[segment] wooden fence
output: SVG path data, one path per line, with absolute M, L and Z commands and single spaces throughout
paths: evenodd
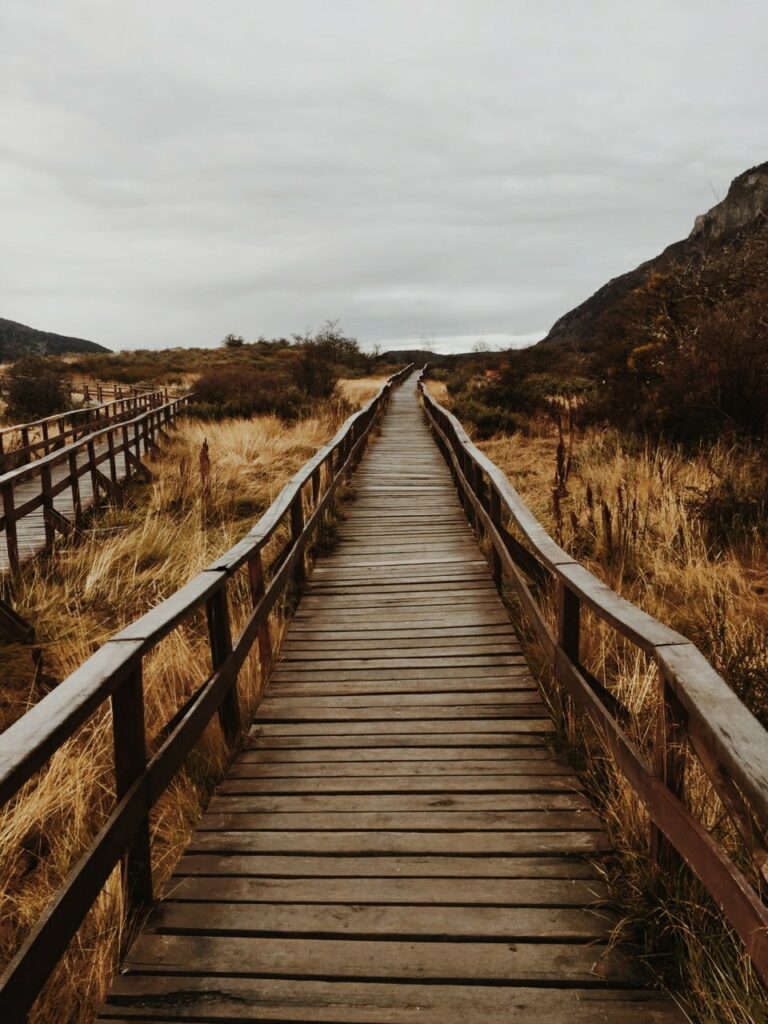
M 650 850 L 663 869 L 675 863 L 675 850 L 706 888 L 742 940 L 762 979 L 768 984 L 768 908 L 763 898 L 768 877 L 768 734 L 691 641 L 620 597 L 562 549 L 546 533 L 498 467 L 474 446 L 458 420 L 427 393 L 420 378 L 424 410 L 437 442 L 449 466 L 471 525 L 490 543 L 493 572 L 498 586 L 504 577 L 512 584 L 527 620 L 554 670 L 554 679 L 589 718 L 652 821 Z M 580 628 L 586 609 L 655 661 L 658 667 L 659 705 L 655 749 L 648 759 L 628 735 L 629 710 L 580 662 Z M 686 805 L 685 768 L 687 756 L 699 760 L 748 851 L 750 864 L 739 866 Z M 557 628 L 551 626 L 543 601 L 554 596 Z
M 21 562 L 19 548 L 19 524 L 32 513 L 42 510 L 44 542 L 40 547 L 48 547 L 53 543 L 57 532 L 67 535 L 80 526 L 86 508 L 81 493 L 81 479 L 86 476 L 90 501 L 97 502 L 100 496 L 117 497 L 122 483 L 138 474 L 148 478 L 149 474 L 141 460 L 143 455 L 158 448 L 156 438 L 189 400 L 184 397 L 149 408 L 130 420 L 122 420 L 87 435 L 30 463 L 0 475 L 0 493 L 2 500 L 0 531 L 4 535 L 8 570 L 18 574 Z M 72 519 L 66 518 L 55 508 L 54 499 L 67 490 L 71 496 Z M 122 456 L 124 473 L 118 471 L 117 456 Z
M 240 734 L 237 682 L 239 671 L 256 643 L 262 667 L 271 661 L 270 613 L 292 583 L 303 578 L 306 549 L 330 508 L 336 491 L 358 462 L 373 427 L 386 407 L 392 389 L 411 371 L 411 366 L 392 377 L 363 409 L 349 418 L 336 435 L 288 483 L 248 535 L 169 598 L 111 638 L 76 671 L 0 736 L 0 806 L 10 800 L 105 701 L 111 700 L 114 743 L 115 803 L 111 814 L 0 979 L 0 1019 L 11 1024 L 21 1022 L 116 865 L 121 862 L 128 907 L 137 912 L 153 901 L 148 815 L 181 766 L 210 721 L 216 714 L 227 741 L 234 747 Z M 210 671 L 193 696 L 164 727 L 161 747 L 148 759 L 145 742 L 142 661 L 165 637 L 205 608 L 210 644 Z M 237 573 L 246 572 L 253 607 L 234 642 L 230 622 L 228 590 Z M 270 565 L 264 564 L 262 552 L 284 522 L 289 525 L 290 539 Z
M 70 410 L 27 423 L 10 426 L 0 429 L 0 473 L 9 470 L 62 447 L 102 427 L 163 404 L 168 401 L 163 391 L 154 391 L 139 395 L 121 398 L 91 406 Z
M 108 400 L 135 397 L 159 390 L 163 392 L 166 403 L 172 397 L 179 397 L 180 393 L 178 388 L 164 386 L 159 389 L 157 385 L 131 384 L 109 381 L 63 378 L 62 383 L 71 394 L 80 394 L 84 401 L 102 403 Z M 7 393 L 8 379 L 6 374 L 0 374 L 0 396 Z

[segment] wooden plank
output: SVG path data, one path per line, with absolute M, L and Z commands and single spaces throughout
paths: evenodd
M 200 831 L 303 830 L 328 831 L 398 831 L 407 830 L 436 832 L 473 830 L 478 832 L 503 830 L 531 832 L 540 831 L 558 832 L 600 830 L 600 822 L 590 810 L 545 810 L 508 812 L 459 810 L 453 811 L 408 811 L 386 812 L 343 811 L 333 812 L 327 810 L 316 812 L 206 812 L 198 825 Z
M 320 698 L 336 696 L 346 698 L 353 696 L 389 695 L 398 694 L 404 696 L 432 696 L 445 695 L 447 699 L 458 694 L 491 693 L 498 696 L 531 691 L 532 680 L 526 668 L 522 668 L 500 678 L 474 677 L 454 679 L 441 679 L 427 683 L 419 679 L 387 679 L 348 681 L 334 681 L 330 679 L 303 681 L 291 681 L 273 680 L 267 691 L 268 697 L 315 697 Z
M 325 831 L 293 829 L 289 831 L 271 830 L 252 831 L 233 829 L 197 830 L 191 838 L 187 849 L 192 852 L 247 853 L 265 852 L 296 855 L 309 854 L 369 855 L 410 854 L 498 855 L 511 856 L 554 854 L 560 856 L 581 854 L 587 856 L 609 851 L 610 847 L 603 832 L 594 830 L 574 831 L 526 831 L 504 830 L 501 826 L 495 831 Z
M 307 777 L 305 772 L 300 778 L 265 778 L 260 771 L 250 777 L 236 776 L 231 773 L 218 789 L 219 794 L 282 794 L 286 795 L 335 794 L 438 794 L 475 793 L 580 792 L 579 784 L 569 775 L 560 774 L 544 775 L 503 774 L 495 775 L 419 775 L 415 777 L 379 775 L 347 778 L 336 776 Z
M 639 972 L 627 956 L 610 948 L 556 943 L 477 943 L 468 959 L 466 942 L 428 942 L 301 939 L 172 935 L 145 935 L 136 943 L 124 967 L 125 972 L 176 974 L 187 972 L 182 965 L 195 964 L 196 973 L 212 976 L 241 974 L 245 963 L 254 964 L 256 974 L 269 977 L 334 978 L 360 978 L 371 980 L 438 982 L 471 981 L 475 983 L 572 983 L 591 987 L 608 983 L 622 985 L 637 984 Z
M 592 907 L 606 902 L 607 890 L 605 884 L 594 879 L 509 879 L 495 878 L 492 885 L 485 879 L 395 878 L 334 878 L 322 877 L 294 879 L 190 876 L 173 878 L 167 885 L 165 895 L 174 901 L 231 904 L 238 903 L 365 904 L 392 904 L 412 906 L 435 905 L 471 907 L 488 906 L 512 908 L 547 907 Z M 214 926 L 199 913 L 200 931 L 210 931 Z
M 426 718 L 410 720 L 406 722 L 274 723 L 258 723 L 251 729 L 251 737 L 266 740 L 280 736 L 301 737 L 321 736 L 328 739 L 338 736 L 365 736 L 388 737 L 392 735 L 401 735 L 410 739 L 420 735 L 443 734 L 458 737 L 464 734 L 476 735 L 489 733 L 505 736 L 515 733 L 531 734 L 551 733 L 553 728 L 550 719 L 520 719 L 511 717 L 488 720 L 462 717 L 450 720 L 438 721 Z
M 394 744 L 387 746 L 378 745 L 367 747 L 349 744 L 345 747 L 335 743 L 320 750 L 312 748 L 304 749 L 298 745 L 279 749 L 253 746 L 242 753 L 238 763 L 243 764 L 315 762 L 319 764 L 347 763 L 352 762 L 372 764 L 391 763 L 393 758 L 404 765 L 411 761 L 441 763 L 448 762 L 452 765 L 459 765 L 466 761 L 504 761 L 510 763 L 535 759 L 548 760 L 552 754 L 542 745 L 537 743 L 535 737 L 518 737 L 516 747 L 507 743 L 470 746 L 447 746 L 442 739 L 434 746 L 414 744 L 410 747 Z
M 484 791 L 466 794 L 461 793 L 422 794 L 410 792 L 399 794 L 330 794 L 250 795 L 223 793 L 213 797 L 209 806 L 209 811 L 233 814 L 298 813 L 310 812 L 347 813 L 356 812 L 373 813 L 395 811 L 405 814 L 430 811 L 472 812 L 489 811 L 533 811 L 588 810 L 589 805 L 582 793 L 535 790 L 520 792 L 488 793 Z
M 424 669 L 436 669 L 471 668 L 480 670 L 492 667 L 515 667 L 525 664 L 521 654 L 507 653 L 494 653 L 488 654 L 480 652 L 462 655 L 458 654 L 442 655 L 424 653 L 419 659 L 398 657 L 394 655 L 387 657 L 377 657 L 371 656 L 341 659 L 326 656 L 313 658 L 295 657 L 291 661 L 281 662 L 282 671 L 298 675 L 326 671 L 335 672 L 340 670 L 349 671 L 356 669 L 373 670 L 381 669 L 396 670 L 416 667 Z
M 375 691 L 364 694 L 323 696 L 315 695 L 313 688 L 307 688 L 305 695 L 284 695 L 276 688 L 260 702 L 258 710 L 260 718 L 269 718 L 278 713 L 289 716 L 295 712 L 305 712 L 313 708 L 338 710 L 349 709 L 384 709 L 392 707 L 402 710 L 410 708 L 441 709 L 467 708 L 466 713 L 473 713 L 470 709 L 488 707 L 503 707 L 508 709 L 540 702 L 539 691 L 531 686 L 527 688 L 505 691 L 435 692 L 396 694 L 380 694 Z
M 395 761 L 376 760 L 360 761 L 303 761 L 279 760 L 279 751 L 269 758 L 241 759 L 234 763 L 227 776 L 230 780 L 245 778 L 268 782 L 270 778 L 299 778 L 307 787 L 315 784 L 322 785 L 325 778 L 341 780 L 359 777 L 371 783 L 379 780 L 383 786 L 402 782 L 417 785 L 423 776 L 423 785 L 470 783 L 480 789 L 485 785 L 493 786 L 498 779 L 500 784 L 517 785 L 517 778 L 539 780 L 545 789 L 548 776 L 564 776 L 573 789 L 580 787 L 569 766 L 551 759 L 547 751 L 537 751 L 538 759 L 531 758 L 524 750 L 519 760 L 465 760 L 459 759 L 423 761 L 402 759 Z
M 292 701 L 290 706 L 272 705 L 260 713 L 256 721 L 260 723 L 359 722 L 420 720 L 429 716 L 430 720 L 455 720 L 470 714 L 474 722 L 480 719 L 508 719 L 511 713 L 517 718 L 541 718 L 547 712 L 538 695 L 523 691 L 528 701 L 516 703 L 479 703 L 442 707 L 436 704 L 423 704 L 399 708 L 393 701 L 377 706 L 370 705 L 358 708 L 340 707 L 321 707 L 314 705 L 302 709 L 299 701 Z
M 413 856 L 405 857 L 368 856 L 364 857 L 308 856 L 273 856 L 266 854 L 196 854 L 186 853 L 174 869 L 174 877 L 193 875 L 218 876 L 330 878 L 396 878 L 483 879 L 539 879 L 543 878 L 590 879 L 594 877 L 594 869 L 585 861 L 578 858 L 554 857 Z
M 167 897 L 151 916 L 147 926 L 154 932 L 223 932 L 244 934 L 315 935 L 319 937 L 386 937 L 403 939 L 446 940 L 452 938 L 526 940 L 606 940 L 616 923 L 615 915 L 607 911 L 577 907 L 513 907 L 424 905 L 417 908 L 393 904 L 303 903 L 189 902 L 182 896 L 177 900 L 174 895 Z M 253 885 L 255 880 L 188 878 L 174 882 L 174 893 L 182 893 L 197 885 L 203 895 L 206 885 Z
M 520 1024 L 637 1024 L 683 1024 L 684 1017 L 666 996 L 647 990 L 521 987 L 517 986 L 400 984 L 284 979 L 227 978 L 225 987 L 218 978 L 185 977 L 182 992 L 177 979 L 150 976 L 116 978 L 107 1005 L 101 1012 L 102 1020 L 159 1022 L 185 1020 L 203 1022 L 234 1021 L 335 1022 L 339 1024 L 438 1024 L 454 1021 L 480 1022 L 487 1024 Z

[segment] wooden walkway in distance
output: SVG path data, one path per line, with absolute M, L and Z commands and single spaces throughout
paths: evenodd
M 43 508 L 37 508 L 18 521 L 17 526 L 19 557 L 22 563 L 38 555 L 47 546 Z M 33 477 L 14 486 L 14 502 L 17 507 L 40 494 L 40 480 Z M 75 512 L 71 488 L 67 488 L 53 498 L 54 507 L 67 521 L 74 522 Z M 79 479 L 79 490 L 83 513 L 91 507 L 94 499 L 91 473 L 84 473 Z M 0 532 L 0 573 L 7 572 L 11 568 L 4 536 Z M 69 465 L 65 463 L 54 467 L 51 473 L 53 486 L 70 476 Z M 118 480 L 124 480 L 127 474 L 124 453 L 118 453 L 114 456 Z M 107 452 L 109 446 L 105 440 L 94 445 L 95 454 L 97 458 Z M 82 467 L 88 464 L 88 453 L 85 449 L 77 453 L 77 464 Z M 66 452 L 67 447 L 60 450 Z
M 316 564 L 247 744 L 208 808 L 159 904 L 116 979 L 100 1019 L 115 1021 L 243 1022 L 250 1021 L 470 1024 L 670 1024 L 684 1019 L 668 998 L 646 987 L 630 957 L 607 944 L 615 919 L 591 859 L 607 851 L 606 838 L 571 769 L 552 754 L 545 740 L 551 724 L 442 460 L 420 413 L 412 380 L 395 393 L 381 433 L 353 479 L 356 492 L 335 550 Z

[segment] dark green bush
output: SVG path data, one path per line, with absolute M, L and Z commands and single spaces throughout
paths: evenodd
M 451 402 L 450 411 L 466 426 L 471 427 L 476 438 L 480 440 L 485 440 L 497 433 L 511 433 L 518 429 L 520 425 L 519 419 L 509 410 L 501 407 L 486 404 L 478 397 L 470 395 L 462 395 Z
M 56 358 L 42 356 L 28 356 L 14 362 L 6 373 L 6 420 L 10 423 L 20 423 L 39 419 L 66 410 L 70 405 L 70 393 L 63 380 L 63 366 Z
M 309 399 L 306 393 L 283 371 L 244 366 L 213 369 L 203 374 L 194 386 L 191 414 L 208 418 L 247 417 L 263 415 L 276 415 L 287 420 L 296 419 L 308 410 Z

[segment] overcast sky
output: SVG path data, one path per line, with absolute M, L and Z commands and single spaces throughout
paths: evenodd
M 768 3 L 721 0 L 349 0 L 0 0 L 0 316 L 115 347 L 216 344 L 229 330 L 253 338 L 312 328 L 333 317 L 365 343 L 410 344 L 429 337 L 437 349 L 466 348 L 482 337 L 492 344 L 520 344 L 541 338 L 555 319 L 604 283 L 690 231 L 695 215 L 723 197 L 731 177 L 768 157 Z

